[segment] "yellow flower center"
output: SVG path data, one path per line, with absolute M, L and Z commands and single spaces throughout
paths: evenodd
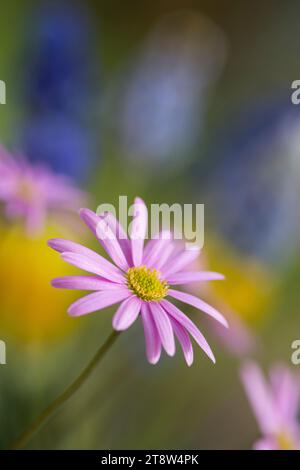
M 155 269 L 151 269 L 144 266 L 140 266 L 138 267 L 131 267 L 127 272 L 127 284 L 130 290 L 136 295 L 140 298 L 145 301 L 158 301 L 164 298 L 167 294 L 168 290 L 168 286 L 165 280 L 161 279 L 159 271 Z

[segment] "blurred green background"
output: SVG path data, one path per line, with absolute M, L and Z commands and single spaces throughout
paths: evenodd
M 153 202 L 205 203 L 205 234 L 204 259 L 209 268 L 226 274 L 226 282 L 213 286 L 202 295 L 237 319 L 256 346 L 233 349 L 204 321 L 200 312 L 190 311 L 190 315 L 203 329 L 217 359 L 215 367 L 196 347 L 193 367 L 187 368 L 180 353 L 171 359 L 164 355 L 158 365 L 150 367 L 145 358 L 142 328 L 139 322 L 123 334 L 89 381 L 63 409 L 42 429 L 29 446 L 35 449 L 249 449 L 259 433 L 239 380 L 239 366 L 245 357 L 256 357 L 264 366 L 279 361 L 290 363 L 292 341 L 300 337 L 299 302 L 300 265 L 299 260 L 300 140 L 300 110 L 291 103 L 291 82 L 299 78 L 299 1 L 226 2 L 177 0 L 120 2 L 116 1 L 55 2 L 58 11 L 63 8 L 56 30 L 57 18 L 48 23 L 47 4 L 41 11 L 42 2 L 11 0 L 0 7 L 0 79 L 7 83 L 7 105 L 0 105 L 0 141 L 7 147 L 21 149 L 29 154 L 33 147 L 26 137 L 29 131 L 38 137 L 43 134 L 36 122 L 48 124 L 47 117 L 53 113 L 50 93 L 49 104 L 38 107 L 35 93 L 47 93 L 68 62 L 68 53 L 77 59 L 71 63 L 67 84 L 67 97 L 75 108 L 58 106 L 60 114 L 76 123 L 78 134 L 92 145 L 78 157 L 87 168 L 87 176 L 73 175 L 81 186 L 91 194 L 91 209 L 104 202 L 117 204 L 119 195 L 140 196 L 149 204 Z M 71 272 L 46 246 L 47 238 L 65 233 L 49 226 L 41 238 L 27 240 L 19 227 L 7 228 L 3 220 L 1 224 L 0 263 L 0 338 L 7 344 L 7 364 L 0 366 L 0 444 L 3 449 L 78 373 L 110 333 L 113 308 L 78 319 L 67 317 L 67 306 L 79 293 L 56 291 L 49 286 L 51 278 Z M 68 30 L 79 41 L 63 49 L 61 61 L 55 61 L 57 50 L 46 49 L 52 41 L 69 41 Z M 70 238 L 98 250 L 97 244 L 89 235 L 70 231 Z M 47 60 L 52 61 L 50 85 L 33 79 L 42 67 L 47 71 Z M 67 7 L 68 25 L 86 15 L 88 20 L 84 30 L 63 28 Z M 85 66 L 88 78 L 81 78 Z M 72 90 L 72 78 L 78 81 Z M 81 46 L 80 61 L 76 55 Z

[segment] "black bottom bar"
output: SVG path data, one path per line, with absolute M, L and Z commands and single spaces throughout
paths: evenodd
M 180 465 L 183 467 L 190 465 L 197 467 L 200 465 L 214 463 L 224 465 L 224 463 L 241 465 L 254 463 L 271 464 L 276 468 L 300 463 L 300 454 L 296 451 L 222 451 L 191 450 L 187 451 L 181 450 L 165 450 L 161 451 L 151 450 L 139 450 L 135 451 L 121 450 L 108 451 L 100 450 L 87 451 L 79 450 L 54 451 L 48 450 L 42 451 L 26 450 L 24 451 L 0 451 L 0 463 L 18 463 L 23 465 L 27 463 L 52 464 L 61 463 L 65 463 L 69 465 L 73 463 L 85 465 L 85 468 L 96 468 L 121 465 L 125 468 L 136 468 L 147 465 L 171 466 Z

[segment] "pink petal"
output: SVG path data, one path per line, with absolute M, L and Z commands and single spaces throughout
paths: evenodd
M 106 274 L 104 277 L 111 280 L 115 282 L 123 282 L 124 279 L 122 271 L 100 255 L 92 250 L 72 241 L 57 238 L 48 240 L 48 245 L 53 249 L 61 253 L 66 252 L 70 252 L 85 256 L 86 257 L 93 260 L 95 263 L 99 263 L 103 270 L 105 270 Z
M 177 291 L 173 289 L 168 289 L 168 295 L 201 310 L 215 319 L 223 325 L 228 328 L 228 324 L 226 320 L 223 315 L 211 306 L 202 300 L 190 294 L 185 293 Z
M 142 303 L 141 313 L 143 324 L 145 338 L 146 348 L 146 353 L 148 361 L 152 364 L 156 364 L 160 358 L 161 352 L 161 343 L 159 334 L 151 312 L 147 303 Z
M 170 231 L 164 231 L 159 234 L 159 238 L 150 240 L 147 244 L 144 250 L 143 258 L 142 263 L 148 267 L 154 267 L 155 265 L 160 259 L 166 248 L 171 242 L 172 245 L 172 235 Z
M 242 381 L 247 395 L 259 426 L 261 430 L 264 434 L 274 434 L 278 429 L 278 425 L 276 405 L 273 400 L 272 393 L 259 367 L 254 362 L 248 362 L 242 367 L 241 372 Z
M 131 297 L 122 302 L 118 309 L 113 318 L 113 328 L 118 331 L 126 330 L 128 328 L 132 325 L 138 316 L 141 308 L 141 300 L 135 296 L 131 296 Z
M 107 262 L 103 257 L 101 261 L 99 260 L 96 261 L 83 255 L 69 252 L 65 252 L 61 254 L 62 259 L 70 264 L 75 266 L 88 272 L 93 273 L 117 283 L 124 283 L 124 276 L 117 274 L 110 270 L 110 265 L 107 266 Z
M 187 332 L 186 331 L 174 318 L 170 318 L 175 334 L 177 337 L 179 342 L 180 342 L 184 356 L 186 360 L 188 366 L 191 366 L 193 362 L 193 349 L 191 341 Z
M 144 240 L 146 235 L 147 229 L 148 213 L 147 208 L 144 202 L 139 198 L 135 198 L 133 209 L 133 220 L 131 226 L 131 239 L 132 253 L 133 263 L 135 267 L 141 265 L 143 257 L 143 252 Z
M 72 252 L 84 255 L 88 257 L 90 257 L 94 259 L 101 255 L 99 255 L 95 252 L 77 243 L 67 240 L 59 238 L 55 238 L 53 239 L 49 239 L 47 243 L 52 249 L 61 253 L 66 252 Z
M 126 258 L 126 260 L 129 266 L 132 266 L 132 262 L 131 243 L 129 239 L 128 238 L 127 234 L 122 226 L 116 218 L 113 213 L 110 212 L 106 212 L 102 214 L 99 214 L 100 217 L 103 216 L 111 229 L 116 236 L 116 237 L 123 252 Z
M 160 303 L 166 311 L 182 325 L 191 335 L 211 360 L 215 363 L 215 358 L 213 353 L 210 347 L 202 334 L 198 329 L 194 323 L 182 312 L 174 305 L 168 301 L 164 299 Z
M 161 340 L 161 342 L 168 355 L 173 356 L 175 353 L 175 345 L 174 334 L 171 322 L 167 314 L 158 302 L 149 302 L 148 304 L 154 320 L 156 326 Z
M 224 276 L 221 274 L 215 272 L 211 272 L 202 271 L 198 272 L 179 272 L 174 274 L 170 274 L 166 279 L 169 285 L 174 285 L 187 284 L 193 282 L 198 282 L 216 280 L 223 280 Z
M 168 263 L 169 260 L 174 251 L 175 248 L 174 243 L 170 242 L 169 244 L 165 246 L 165 248 L 161 254 L 161 255 L 156 261 L 152 266 L 158 270 L 163 271 L 165 264 Z
M 65 276 L 56 278 L 51 281 L 51 285 L 56 288 L 70 289 L 89 290 L 98 290 L 119 289 L 120 285 L 100 278 L 96 276 Z
M 104 216 L 98 216 L 92 211 L 88 209 L 81 209 L 79 213 L 81 218 L 91 230 L 97 238 L 105 250 L 118 267 L 126 271 L 129 267 L 127 261 L 115 234 L 107 222 Z
M 181 270 L 193 262 L 199 256 L 200 252 L 201 251 L 197 248 L 193 248 L 188 250 L 186 249 L 170 260 L 164 267 L 162 271 L 164 276 L 165 277 L 166 277 L 171 274 L 174 274 Z
M 296 423 L 300 402 L 300 387 L 299 378 L 293 374 L 291 370 L 286 366 L 282 364 L 276 364 L 271 370 L 270 377 L 274 400 L 275 401 L 278 414 L 284 422 L 291 424 Z
M 121 289 L 115 291 L 111 291 L 95 292 L 84 297 L 78 300 L 71 304 L 68 310 L 69 315 L 74 316 L 79 316 L 87 314 L 104 308 L 119 302 L 125 299 L 132 294 L 126 289 L 119 288 Z
M 157 234 L 147 242 L 146 246 L 144 248 L 144 254 L 143 252 L 144 258 L 144 260 L 146 256 L 148 256 L 150 250 L 152 250 L 154 246 L 158 243 L 163 240 L 169 240 L 169 241 L 173 240 L 173 236 L 171 231 L 167 230 L 163 230 Z

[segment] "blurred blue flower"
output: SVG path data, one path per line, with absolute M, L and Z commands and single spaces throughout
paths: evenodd
M 221 137 L 215 136 L 218 148 L 213 157 L 209 174 L 206 194 L 209 202 L 210 212 L 219 231 L 245 254 L 255 255 L 268 262 L 280 261 L 298 245 L 299 239 L 298 203 L 300 199 L 300 118 L 298 110 L 278 100 L 270 102 L 243 113 L 243 118 L 235 117 L 233 127 Z
M 93 139 L 91 135 L 88 131 L 84 131 L 78 122 L 61 113 L 56 114 L 52 113 L 41 118 L 38 116 L 32 117 L 28 124 L 24 129 L 24 147 L 27 149 L 26 154 L 30 156 L 32 161 L 45 161 L 56 171 L 60 173 L 64 173 L 77 179 L 83 180 L 88 176 L 88 172 L 91 163 L 91 159 L 95 152 Z
M 92 60 L 89 43 L 92 39 L 92 30 L 89 17 L 86 10 L 71 2 L 45 2 L 35 10 L 28 27 L 29 31 L 29 40 L 26 48 L 25 79 L 25 87 L 22 89 L 26 124 L 22 127 L 21 147 L 31 161 L 44 160 L 55 170 L 62 172 L 81 180 L 87 176 L 94 156 L 95 144 L 92 128 L 92 119 L 95 114 L 95 72 Z
M 169 171 L 187 158 L 188 154 L 193 150 L 199 138 L 206 109 L 206 101 L 209 89 L 215 82 L 224 63 L 226 48 L 226 42 L 223 34 L 213 22 L 195 12 L 178 11 L 163 18 L 152 31 L 128 75 L 123 95 L 121 99 L 120 126 L 121 139 L 125 155 L 148 169 L 157 169 L 157 164 L 163 169 Z

